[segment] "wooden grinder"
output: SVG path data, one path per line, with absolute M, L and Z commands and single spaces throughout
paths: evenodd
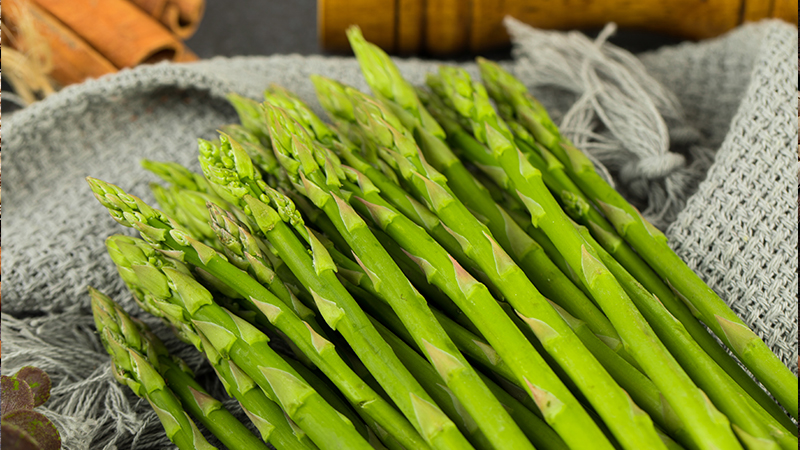
M 658 32 L 686 39 L 701 39 L 717 36 L 745 22 L 775 17 L 797 24 L 797 0 L 523 0 L 318 0 L 318 26 L 321 45 L 327 51 L 346 52 L 350 50 L 345 33 L 346 27 L 356 24 L 360 26 L 366 38 L 390 52 L 400 54 L 425 53 L 436 55 L 446 55 L 467 52 L 475 53 L 507 45 L 509 38 L 501 21 L 507 14 L 535 27 L 549 29 L 585 29 L 600 28 L 608 22 L 615 22 L 621 27 Z

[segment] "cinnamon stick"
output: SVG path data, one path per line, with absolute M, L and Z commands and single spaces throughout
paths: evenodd
M 134 4 L 126 0 L 71 0 L 67 2 L 62 0 L 33 0 L 42 8 L 54 16 L 83 39 L 118 68 L 131 67 L 141 64 L 173 59 L 180 52 L 181 42 L 163 26 Z
M 205 7 L 205 0 L 130 0 L 135 4 L 141 8 L 151 16 L 156 18 L 180 39 L 186 39 L 195 33 L 198 27 L 202 17 Z
M 44 44 L 49 49 L 52 69 L 47 75 L 62 86 L 82 81 L 87 78 L 95 78 L 110 73 L 116 72 L 117 68 L 74 32 L 50 14 L 30 2 L 18 0 L 6 0 L 2 19 L 11 35 L 4 34 L 3 43 L 11 46 L 24 54 L 34 50 L 32 46 L 37 45 L 32 39 Z M 28 21 L 31 31 L 21 32 L 22 21 Z M 36 33 L 36 39 L 25 34 Z

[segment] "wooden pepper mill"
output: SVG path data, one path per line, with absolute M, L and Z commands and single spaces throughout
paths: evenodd
M 507 45 L 510 39 L 502 23 L 503 17 L 510 15 L 535 27 L 550 29 L 585 29 L 600 28 L 608 22 L 616 22 L 620 27 L 653 31 L 687 39 L 701 39 L 717 36 L 745 22 L 775 17 L 797 24 L 797 0 L 469 0 L 318 0 L 318 25 L 321 44 L 326 51 L 349 52 L 345 31 L 348 26 L 355 24 L 360 26 L 366 38 L 390 52 L 400 54 L 425 53 L 435 55 L 448 55 L 466 52 L 479 52 Z

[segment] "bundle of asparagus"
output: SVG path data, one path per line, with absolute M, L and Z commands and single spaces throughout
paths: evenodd
M 143 239 L 115 236 L 107 241 L 109 252 L 141 308 L 165 320 L 181 338 L 205 353 L 229 393 L 239 401 L 264 441 L 278 448 L 503 449 L 795 449 L 797 427 L 782 407 L 797 420 L 797 378 L 667 246 L 665 237 L 596 174 L 590 161 L 562 136 L 543 108 L 513 76 L 489 61 L 479 60 L 483 84 L 451 66 L 429 76 L 427 89 L 416 89 L 404 80 L 390 58 L 353 29 L 348 36 L 374 97 L 320 76 L 311 78 L 333 125 L 327 124 L 293 94 L 275 85 L 267 89 L 264 104 L 231 94 L 242 124 L 223 126 L 216 141 L 198 141 L 202 176 L 174 163 L 147 161 L 143 165 L 170 185 L 151 185 L 162 211 L 111 184 L 89 177 L 95 196 L 120 224 L 137 229 Z M 145 366 L 144 354 L 162 374 L 185 408 L 222 441 L 234 425 L 219 426 L 208 405 L 195 412 L 187 405 L 202 389 L 173 367 L 162 346 L 126 334 L 141 328 L 105 299 L 96 301 L 97 323 L 122 382 L 163 402 L 167 396 L 164 382 L 147 381 L 158 372 Z M 181 448 L 197 448 L 195 425 L 177 411 L 160 415 L 170 438 Z M 715 340 L 716 335 L 769 391 L 765 392 Z M 231 448 L 259 448 L 252 444 L 223 442 Z M 166 407 L 149 397 L 159 412 Z

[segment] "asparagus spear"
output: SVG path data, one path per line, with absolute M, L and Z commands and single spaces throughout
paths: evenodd
M 689 441 L 681 431 L 683 424 L 669 417 L 669 406 L 664 404 L 660 392 L 648 379 L 593 335 L 584 322 L 571 316 L 565 311 L 557 308 L 558 312 L 592 353 L 634 400 L 641 407 L 672 433 L 681 437 L 683 441 Z M 516 377 L 505 361 L 496 354 L 494 358 L 488 357 L 484 353 L 489 351 L 494 352 L 486 343 L 475 348 L 475 337 L 469 337 L 467 331 L 454 328 L 447 318 L 435 314 L 437 319 L 461 350 L 490 370 L 495 371 L 523 387 L 524 383 Z M 402 218 L 398 218 L 384 229 L 402 242 L 408 249 L 413 251 L 415 243 L 422 248 L 426 237 L 414 233 L 413 227 L 400 225 Z M 356 209 L 367 217 L 381 207 L 391 212 L 391 206 L 374 194 L 365 194 L 354 185 L 350 187 L 354 198 L 361 200 L 361 204 L 355 203 Z M 356 265 L 354 269 L 351 265 L 348 270 L 358 272 L 360 276 L 348 276 L 357 284 L 375 295 L 374 288 L 368 276 Z M 396 244 L 387 236 L 382 239 L 383 233 L 376 231 L 375 234 L 391 254 Z M 440 267 L 443 262 L 437 265 L 435 258 L 431 260 L 431 253 L 427 253 L 422 268 Z M 511 309 L 510 317 L 520 322 L 523 327 L 527 327 Z M 436 282 L 440 278 L 437 273 L 430 281 Z M 546 360 L 549 365 L 557 368 L 554 361 Z M 407 256 L 419 261 L 417 257 Z M 337 264 L 343 263 L 337 259 Z M 561 371 L 559 375 L 564 380 Z
M 233 141 L 225 139 L 222 146 L 216 147 L 201 142 L 201 162 L 207 177 L 219 187 L 221 191 L 253 218 L 262 232 L 294 274 L 313 295 L 325 320 L 331 328 L 341 333 L 411 423 L 383 412 L 385 403 L 370 390 L 362 389 L 375 396 L 375 401 L 355 401 L 363 396 L 363 392 L 349 392 L 337 383 L 355 406 L 369 409 L 382 426 L 404 444 L 412 448 L 425 448 L 427 440 L 434 447 L 453 448 L 468 444 L 452 422 L 435 405 L 433 401 L 396 358 L 352 298 L 336 279 L 333 264 L 327 251 L 303 225 L 299 214 L 292 214 L 293 207 L 288 199 L 269 189 L 251 169 L 250 162 Z M 296 229 L 311 245 L 312 256 L 283 219 L 294 221 Z M 283 213 L 283 217 L 265 202 L 274 202 Z M 225 168 L 224 160 L 234 162 L 232 169 Z M 272 194 L 272 200 L 264 191 Z M 335 378 L 326 373 L 335 382 Z
M 595 208 L 567 208 L 571 216 L 591 229 L 604 249 L 608 250 L 633 277 L 658 298 L 667 309 L 685 328 L 700 347 L 760 405 L 756 409 L 764 409 L 787 430 L 792 432 L 797 428 L 786 414 L 718 343 L 702 324 L 692 315 L 688 307 L 678 299 L 674 292 L 665 285 L 654 271 L 635 254 L 621 249 L 628 247 L 613 229 L 608 230 L 593 213 Z M 481 162 L 482 168 L 487 168 L 491 161 L 487 162 L 485 156 L 487 152 L 484 146 L 462 130 L 457 124 L 452 124 L 445 115 L 449 112 L 436 104 L 437 97 L 429 98 L 420 96 L 433 103 L 434 116 L 450 126 L 445 126 L 454 142 L 470 159 Z M 540 243 L 553 261 L 566 273 L 575 276 L 564 260 L 544 233 L 519 214 L 511 211 L 512 218 Z M 577 203 L 589 202 L 578 188 L 558 183 L 547 186 L 555 193 L 567 190 L 578 198 Z M 517 211 L 522 204 L 511 196 L 498 193 L 502 198 L 501 202 L 511 210 Z M 536 143 L 543 156 L 549 162 L 543 166 L 540 159 L 540 170 L 545 174 L 543 167 L 551 168 L 561 166 L 559 162 L 554 162 L 547 156 L 548 152 Z M 502 189 L 487 177 L 483 179 L 485 186 L 492 189 Z M 531 153 L 525 152 L 530 163 L 535 161 Z M 670 342 L 665 342 L 672 353 L 676 354 Z M 489 169 L 487 173 L 498 173 Z M 607 264 L 613 273 L 614 268 Z M 657 330 L 660 337 L 662 331 Z
M 189 275 L 189 270 L 179 262 L 166 259 L 163 253 L 156 250 L 142 240 L 123 236 L 112 236 L 107 242 L 108 249 L 120 273 L 124 275 L 131 291 L 141 302 L 158 308 L 157 314 L 165 318 L 171 323 L 186 323 L 185 333 L 191 333 L 197 336 L 193 341 L 197 349 L 205 352 L 215 365 L 219 365 L 211 353 L 216 353 L 228 359 L 236 359 L 232 352 L 240 352 L 244 359 L 237 359 L 245 371 L 254 377 L 258 384 L 270 396 L 274 391 L 264 388 L 265 383 L 278 394 L 285 396 L 298 388 L 298 384 L 280 386 L 281 377 L 270 377 L 266 371 L 285 369 L 287 363 L 268 346 L 269 339 L 246 322 L 214 303 L 210 293 Z M 260 430 L 264 439 L 271 438 L 274 431 L 277 441 L 285 442 L 289 448 L 307 448 L 308 440 L 297 428 L 292 420 L 280 410 L 286 406 L 253 404 L 254 399 L 250 396 L 251 403 L 246 403 L 246 407 L 255 406 L 248 414 Z M 245 346 L 244 350 L 229 342 L 230 334 L 220 334 L 220 328 L 236 329 L 252 348 Z M 240 389 L 240 393 L 250 395 L 242 374 L 234 373 L 234 380 L 223 379 L 224 383 L 236 383 Z M 224 343 L 225 348 L 208 349 L 211 341 L 218 347 Z M 353 426 L 346 416 L 340 416 L 343 423 Z M 273 367 L 259 366 L 261 362 L 273 363 Z M 243 404 L 249 398 L 238 398 Z M 311 404 L 315 405 L 317 399 L 311 398 Z M 273 394 L 271 401 L 279 402 Z M 288 435 L 297 436 L 287 440 Z M 193 314 L 189 307 L 197 310 Z
M 263 113 L 258 102 L 249 98 L 244 97 L 234 93 L 227 94 L 227 99 L 235 109 L 242 125 L 245 129 L 257 137 L 260 142 L 267 146 L 270 140 L 269 134 L 265 126 Z
M 585 320 L 591 329 L 610 345 L 626 356 L 616 332 L 602 313 L 565 278 L 543 253 L 541 248 L 492 201 L 485 189 L 478 185 L 440 139 L 425 131 L 411 114 L 405 114 L 406 120 L 400 121 L 414 126 L 415 134 L 423 144 L 422 149 L 434 166 L 445 168 L 448 182 L 459 198 L 468 199 L 468 206 L 482 218 L 502 247 L 518 261 L 527 275 L 547 288 L 546 294 L 562 301 L 569 311 Z M 381 190 L 382 194 L 407 215 L 418 214 L 423 207 L 419 205 L 412 209 L 404 206 L 407 194 L 388 180 L 377 170 L 344 146 L 336 147 L 350 165 L 361 171 Z M 436 227 L 426 227 L 436 239 L 460 262 L 471 261 L 463 255 L 463 249 L 434 215 L 425 209 L 432 218 L 417 224 L 434 223 Z M 327 91 L 332 95 L 340 96 L 349 94 L 356 111 L 368 106 L 380 114 L 380 105 L 364 105 L 369 101 L 350 89 L 337 89 L 338 83 L 317 77 L 315 85 L 328 85 Z M 346 100 L 340 100 L 335 104 L 342 104 Z M 366 128 L 370 124 L 359 122 Z M 397 83 L 406 82 L 400 78 Z M 380 116 L 386 118 L 388 113 Z
M 409 224 L 404 224 L 402 218 L 387 204 L 380 204 L 377 199 L 364 200 L 356 190 L 354 197 L 362 201 L 365 211 L 361 214 L 371 214 L 377 224 L 399 241 L 408 253 L 419 262 L 432 282 L 443 288 L 460 306 L 465 304 L 458 301 L 458 288 L 468 283 L 458 279 L 458 270 L 455 282 L 446 280 L 450 273 L 441 269 L 449 256 L 440 249 L 443 254 L 437 255 L 425 247 L 429 244 L 424 237 L 408 229 Z M 592 353 L 606 365 L 607 364 L 615 379 L 624 384 L 637 401 L 645 399 L 651 413 L 658 414 L 661 421 L 664 407 L 655 388 L 648 386 L 643 391 L 637 383 L 644 378 L 636 369 L 629 365 L 613 359 L 611 350 L 592 334 L 585 325 L 575 328 L 575 332 L 592 349 Z M 490 338 L 498 336 L 496 330 L 482 328 L 482 324 L 475 317 L 489 318 L 487 311 L 491 308 L 483 305 L 476 311 L 467 306 L 462 306 L 467 314 L 473 313 L 472 318 L 484 335 Z M 509 364 L 518 364 L 517 358 L 508 355 L 503 346 L 510 342 L 508 335 L 503 335 L 502 340 L 498 339 L 491 343 Z M 491 324 L 498 328 L 516 330 L 512 324 L 505 324 L 509 317 L 502 317 L 502 311 L 500 317 L 491 319 Z M 528 376 L 523 378 L 513 377 L 524 387 L 526 379 L 532 379 Z M 537 353 L 531 348 L 523 353 L 529 358 Z M 470 303 L 474 304 L 479 295 L 471 294 Z M 559 316 L 569 316 L 566 312 L 560 311 Z M 545 367 L 544 362 L 537 364 L 540 369 Z M 514 350 L 518 350 L 520 344 L 514 344 Z M 609 349 L 608 353 L 603 353 L 603 348 Z M 565 436 L 565 440 L 576 439 L 576 437 L 569 438 Z M 559 425 L 553 424 L 554 428 L 558 429 Z M 580 322 L 575 319 L 574 323 Z
M 602 261 L 624 288 L 643 315 L 675 357 L 675 358 L 720 411 L 729 417 L 737 434 L 747 436 L 758 441 L 761 448 L 768 448 L 772 441 L 772 448 L 777 448 L 776 442 L 786 449 L 797 449 L 797 437 L 786 432 L 778 421 L 761 408 L 759 404 L 752 400 L 740 386 L 705 353 L 691 337 L 681 323 L 664 308 L 659 299 L 650 293 L 593 239 L 585 227 L 578 226 L 582 236 L 595 250 Z M 740 436 L 745 445 L 749 445 L 747 439 Z
M 266 450 L 266 445 L 254 435 L 217 400 L 210 396 L 194 378 L 191 371 L 181 359 L 170 355 L 158 337 L 154 335 L 144 323 L 132 318 L 107 296 L 90 287 L 89 291 L 92 299 L 92 308 L 99 333 L 103 333 L 108 327 L 118 342 L 122 342 L 145 357 L 164 379 L 167 385 L 180 400 L 184 408 L 210 431 L 229 449 Z
M 156 161 L 144 159 L 141 162 L 142 167 L 158 176 L 163 180 L 168 183 L 183 189 L 204 193 L 208 195 L 214 195 L 213 191 L 202 175 L 193 172 L 178 163 L 165 161 Z
M 562 136 L 549 118 L 544 108 L 529 94 L 521 83 L 495 65 L 481 60 L 482 75 L 489 86 L 497 86 L 492 90 L 496 100 L 510 106 L 518 119 L 532 134 L 562 162 L 571 178 L 605 214 L 619 233 L 676 292 L 698 318 L 702 319 L 782 404 L 794 418 L 798 419 L 798 380 L 759 337 L 729 308 L 727 304 L 694 273 L 667 244 L 666 237 L 642 217 L 640 213 L 596 173 L 593 166 L 583 154 Z
M 324 380 L 318 376 L 308 368 L 297 362 L 291 360 L 287 360 L 309 383 L 318 392 L 332 405 L 341 411 L 346 408 L 349 414 L 351 411 L 340 397 L 340 394 L 329 384 L 328 380 Z M 369 427 L 359 424 L 365 428 L 365 433 L 369 443 L 377 450 L 385 450 L 387 447 L 392 450 L 400 450 L 404 448 L 392 435 L 388 433 L 372 418 L 365 414 L 360 415 Z
M 118 382 L 131 388 L 136 395 L 148 401 L 157 414 L 170 440 L 182 450 L 191 450 L 216 449 L 205 438 L 186 412 L 179 399 L 153 365 L 158 363 L 151 347 L 142 341 L 141 336 L 135 332 L 137 324 L 113 305 L 109 305 L 101 295 L 92 291 L 92 305 L 97 328 L 104 346 L 111 357 L 112 373 Z
M 384 150 L 383 154 L 398 164 L 400 172 L 409 183 L 417 183 L 417 189 L 432 209 L 461 239 L 468 255 L 479 264 L 490 277 L 495 274 L 494 283 L 504 291 L 507 297 L 526 295 L 532 291 L 538 293 L 521 271 L 489 236 L 488 230 L 446 190 L 446 185 L 437 183 L 425 177 L 416 167 L 423 167 L 428 174 L 436 171 L 419 158 L 416 145 L 395 146 L 403 156 Z M 632 408 L 629 399 L 578 341 L 577 346 L 581 349 L 570 352 L 561 352 L 562 358 L 565 353 L 571 353 L 570 357 L 580 354 L 582 359 L 570 361 L 574 371 L 581 372 L 580 365 L 593 364 L 598 370 L 603 388 L 597 389 L 597 375 L 593 369 L 591 381 L 584 372 L 583 387 L 587 389 L 596 389 L 596 401 L 600 397 L 608 415 L 619 415 L 621 411 Z M 626 428 L 623 439 L 628 439 L 632 447 L 641 446 L 643 442 L 651 442 L 656 446 L 663 445 L 657 437 L 647 416 L 643 414 L 631 421 L 635 414 L 615 418 L 614 423 L 618 430 Z M 392 145 L 388 137 L 403 140 L 403 131 L 396 130 L 376 115 L 371 115 L 368 119 L 372 138 L 383 145 Z M 540 296 L 539 301 L 544 303 L 546 309 L 552 311 L 550 319 L 564 334 L 559 334 L 550 343 L 555 348 L 565 341 L 575 340 L 575 336 L 557 313 Z M 485 243 L 483 250 L 487 252 L 476 259 L 475 242 Z M 509 279 L 507 267 L 517 274 L 516 286 L 512 289 L 514 274 Z M 500 267 L 494 263 L 497 255 L 503 255 Z M 383 222 L 394 221 L 394 216 L 384 215 Z M 499 275 L 501 266 L 504 272 L 503 277 Z M 561 437 L 568 439 L 566 431 Z M 447 215 L 456 211 L 456 215 Z M 441 267 L 440 263 L 432 267 Z M 531 309 L 527 314 L 534 314 Z M 472 236 L 464 238 L 467 233 Z M 637 420 L 643 421 L 634 425 Z
M 390 100 L 416 118 L 424 130 L 434 136 L 441 139 L 445 139 L 445 132 L 422 105 L 415 93 L 413 86 L 404 80 L 398 69 L 388 55 L 375 45 L 367 42 L 364 38 L 359 27 L 353 26 L 347 30 L 348 39 L 361 67 L 363 73 L 367 82 L 378 98 Z
M 494 111 L 483 86 L 472 82 L 467 73 L 454 68 L 441 68 L 440 75 L 445 88 L 443 93 L 452 103 L 460 114 L 471 120 L 475 137 L 489 147 L 509 178 L 509 187 L 515 190 L 530 211 L 532 223 L 543 230 L 565 258 L 572 270 L 579 274 L 597 302 L 609 318 L 632 354 L 669 402 L 676 414 L 686 423 L 691 425 L 688 429 L 698 444 L 706 448 L 741 448 L 731 430 L 728 419 L 717 410 L 697 387 L 664 347 L 615 278 L 599 260 L 594 249 L 583 240 L 542 182 L 540 170 L 533 168 L 513 143 L 513 137 L 505 124 Z
M 201 347 L 229 395 L 237 399 L 245 412 L 258 430 L 263 440 L 273 445 L 279 450 L 300 449 L 307 449 L 312 450 L 318 448 L 304 432 L 281 410 L 280 406 L 267 397 L 259 385 L 231 360 L 224 358 L 201 332 L 200 337 L 202 343 Z
M 692 314 L 687 304 L 681 301 L 673 290 L 669 288 L 640 256 L 618 235 L 616 231 L 595 208 L 591 206 L 591 201 L 575 184 L 564 171 L 564 166 L 555 156 L 542 146 L 534 141 L 533 137 L 521 124 L 511 121 L 509 125 L 515 135 L 517 143 L 532 165 L 542 170 L 544 183 L 555 193 L 562 192 L 562 203 L 571 201 L 582 206 L 566 209 L 572 218 L 589 228 L 599 243 L 632 275 L 661 300 L 663 304 L 685 327 L 694 340 L 753 398 L 788 430 L 792 431 L 797 428 L 771 397 L 746 374 L 739 364 L 725 351 Z M 502 99 L 501 95 L 496 92 L 501 86 L 495 86 L 487 91 L 495 98 Z M 494 67 L 492 63 L 482 62 L 485 71 L 491 72 Z M 499 108 L 503 116 L 502 111 L 512 111 L 504 116 L 513 119 L 513 108 Z M 486 86 L 494 86 L 493 82 L 489 81 Z M 503 72 L 503 78 L 511 75 Z M 490 75 L 486 80 L 494 80 Z
M 350 165 L 363 172 L 367 177 L 359 179 L 358 183 L 373 183 L 388 200 L 415 223 L 422 227 L 442 245 L 465 267 L 492 290 L 497 291 L 486 277 L 464 253 L 458 241 L 451 235 L 434 214 L 408 194 L 391 178 L 374 167 L 359 155 L 351 143 L 337 135 L 339 140 L 333 142 L 329 149 L 334 151 Z M 317 141 L 330 141 L 327 137 L 332 131 L 326 130 L 318 134 L 319 126 L 314 123 L 321 123 L 308 106 L 287 91 L 273 87 L 268 95 L 269 99 L 287 107 L 286 112 L 309 130 Z M 345 87 L 337 82 L 318 76 L 312 76 L 312 80 L 320 93 L 329 92 L 332 98 L 336 98 L 328 104 L 329 111 L 333 117 L 345 117 L 348 113 L 342 105 L 349 105 L 349 110 L 352 115 L 352 104 L 344 93 Z M 411 278 L 415 272 L 409 272 L 403 268 L 403 262 L 391 255 L 416 287 L 422 290 L 427 299 L 437 301 L 437 306 L 451 309 L 444 304 L 453 303 L 439 292 L 429 289 L 429 284 L 416 282 Z M 302 196 L 292 192 L 286 192 L 299 205 L 306 204 L 305 208 L 309 217 L 333 224 L 320 210 L 310 205 Z M 326 236 L 342 237 L 337 231 L 328 232 L 326 227 Z M 351 190 L 348 186 L 351 182 L 341 179 L 344 187 Z M 337 252 L 331 251 L 331 255 L 338 264 Z M 356 119 L 352 118 L 343 120 L 350 123 Z M 348 245 L 345 254 L 351 254 Z M 471 325 L 464 324 L 469 328 L 475 328 Z M 337 243 L 337 248 L 345 247 Z
M 369 230 L 364 222 L 344 200 L 338 188 L 341 176 L 337 173 L 336 160 L 332 154 L 326 156 L 326 151 L 315 146 L 305 130 L 278 107 L 267 107 L 268 122 L 275 150 L 279 160 L 297 185 L 302 184 L 304 194 L 327 214 L 353 250 L 356 259 L 374 279 L 377 289 L 411 330 L 433 365 L 439 370 L 447 385 L 472 416 L 492 443 L 498 448 L 531 448 L 530 444 L 511 418 L 477 375 L 432 315 L 425 300 L 415 289 Z M 320 167 L 324 163 L 324 170 Z
M 758 404 L 750 399 L 748 395 L 728 374 L 709 357 L 691 337 L 682 323 L 667 311 L 660 299 L 649 293 L 617 260 L 631 262 L 634 266 L 645 265 L 622 241 L 610 225 L 589 205 L 588 201 L 560 169 L 564 167 L 558 162 L 549 165 L 533 151 L 537 145 L 524 130 L 517 130 L 517 143 L 531 164 L 542 172 L 545 183 L 552 191 L 573 194 L 578 203 L 583 203 L 583 207 L 572 206 L 564 209 L 572 216 L 594 228 L 603 244 L 596 241 L 584 226 L 578 228 L 584 238 L 597 252 L 601 259 L 630 296 L 634 303 L 684 369 L 720 410 L 730 418 L 737 432 L 759 440 L 761 446 L 767 441 L 778 440 L 786 448 L 795 448 L 798 440 L 781 429 L 782 425 L 772 417 Z M 537 151 L 545 158 L 555 158 L 540 146 Z M 615 257 L 606 252 L 605 248 L 615 249 Z M 766 420 L 755 419 L 758 414 L 765 416 Z
M 219 201 L 218 197 L 174 186 L 166 188 L 156 183 L 150 183 L 149 187 L 161 209 L 168 215 L 176 220 L 187 232 L 208 245 L 219 250 L 220 246 L 216 241 L 215 232 L 209 227 L 205 203 Z
M 322 370 L 346 380 L 341 387 L 343 391 L 350 392 L 360 382 L 333 350 L 333 346 L 315 333 L 288 308 L 261 285 L 211 249 L 171 227 L 168 218 L 136 197 L 127 194 L 117 187 L 90 177 L 89 182 L 96 196 L 118 222 L 126 226 L 135 226 L 149 241 L 194 266 L 208 272 L 236 288 L 240 294 L 252 300 L 262 308 L 275 326 L 285 332 Z M 266 336 L 245 326 L 242 334 L 243 320 L 236 321 L 218 307 L 205 295 L 193 300 L 191 311 L 196 320 L 211 322 L 206 328 L 215 332 L 210 338 L 227 354 L 281 404 L 290 417 L 309 434 L 316 443 L 333 448 L 350 445 L 361 449 L 366 444 L 352 427 L 343 422 L 336 412 L 300 379 L 282 360 L 278 360 L 266 343 Z M 168 270 L 181 289 L 193 288 L 194 284 L 175 269 Z M 163 281 L 158 285 L 163 291 L 166 275 L 160 272 L 152 275 Z M 270 382 L 275 383 L 281 395 L 274 397 Z M 371 392 L 367 387 L 357 392 Z M 207 312 L 209 317 L 196 315 Z

